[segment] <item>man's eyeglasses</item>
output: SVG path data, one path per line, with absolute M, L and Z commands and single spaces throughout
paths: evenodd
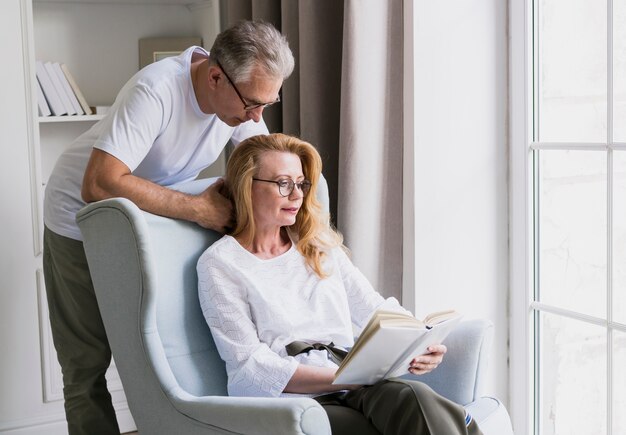
M 218 67 L 221 69 L 225 76 L 231 84 L 236 93 L 240 99 L 244 106 L 244 111 L 251 111 L 260 107 L 265 108 L 274 104 L 280 102 L 280 96 L 274 101 L 269 103 L 249 102 L 243 97 L 233 81 L 226 72 L 223 67 L 217 59 L 214 59 Z
M 311 182 L 308 180 L 304 180 L 298 183 L 297 183 L 290 179 L 283 179 L 278 181 L 253 178 L 254 181 L 259 181 L 264 182 L 273 183 L 278 185 L 279 192 L 281 196 L 286 197 L 290 196 L 296 186 L 302 192 L 303 196 L 306 196 L 310 190 L 311 186 Z

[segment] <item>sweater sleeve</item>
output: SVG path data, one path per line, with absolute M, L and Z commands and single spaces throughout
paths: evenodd
M 282 357 L 270 349 L 268 345 L 260 341 L 251 314 L 244 286 L 237 282 L 237 276 L 229 276 L 227 264 L 214 256 L 211 252 L 205 252 L 198 262 L 197 269 L 199 280 L 199 297 L 203 314 L 209 326 L 217 348 L 221 357 L 225 362 L 228 378 L 228 391 L 230 396 L 279 397 L 299 365 L 293 357 Z
M 359 329 L 363 328 L 376 310 L 383 309 L 381 310 L 396 311 L 411 314 L 410 312 L 402 307 L 396 298 L 392 297 L 385 299 L 376 291 L 368 280 L 363 274 L 351 261 L 342 249 L 337 248 L 335 251 L 336 259 L 346 292 L 352 321 Z

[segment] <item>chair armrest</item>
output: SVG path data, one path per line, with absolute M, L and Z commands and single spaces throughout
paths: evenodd
M 331 435 L 330 424 L 326 413 L 319 403 L 309 398 L 262 398 L 215 396 L 195 397 L 179 389 L 171 400 L 178 411 L 193 419 L 198 423 L 234 433 L 247 434 L 280 434 L 289 435 L 294 434 Z
M 448 349 L 443 361 L 435 371 L 421 376 L 406 375 L 402 378 L 418 380 L 427 384 L 438 393 L 456 403 L 463 405 L 469 404 L 480 397 L 480 390 L 487 362 L 487 356 L 493 337 L 493 325 L 489 321 L 481 319 L 463 321 L 451 332 L 444 342 Z

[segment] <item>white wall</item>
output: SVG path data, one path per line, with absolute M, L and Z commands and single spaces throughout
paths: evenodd
M 414 164 L 415 190 L 415 286 L 416 314 L 420 316 L 439 309 L 454 308 L 461 311 L 469 318 L 487 318 L 495 324 L 496 331 L 486 388 L 486 392 L 508 402 L 508 226 L 507 185 L 507 3 L 500 0 L 456 0 L 443 2 L 419 1 L 414 3 Z
M 0 4 L 0 43 L 4 64 L 0 71 L 0 144 L 5 165 L 0 174 L 0 200 L 4 207 L 0 222 L 3 230 L 0 234 L 0 434 L 33 434 L 59 435 L 67 433 L 63 405 L 60 374 L 50 339 L 41 270 L 41 183 L 45 181 L 56 157 L 89 123 L 61 123 L 39 127 L 35 118 L 36 102 L 30 89 L 34 79 L 33 60 L 37 59 L 60 61 L 68 64 L 90 104 L 111 104 L 120 87 L 138 68 L 138 38 L 153 36 L 185 36 L 198 33 L 208 39 L 213 32 L 210 27 L 211 8 L 207 5 L 197 5 L 189 9 L 184 6 L 163 4 L 180 0 L 147 1 L 143 4 L 127 4 L 118 1 L 82 3 L 53 1 L 3 0 Z M 135 428 L 119 387 L 112 395 L 122 430 Z M 62 142 L 56 141 L 58 134 L 67 138 Z M 206 23 L 205 31 L 195 28 Z
M 25 88 L 25 50 L 21 43 L 23 30 L 19 19 L 23 4 L 18 0 L 0 3 L 0 41 L 14 41 L 11 45 L 2 43 L 3 63 L 0 74 L 0 81 L 2 88 L 0 102 L 0 144 L 5 165 L 0 174 L 0 199 L 2 206 L 0 245 L 0 352 L 0 432 L 8 419 L 20 420 L 24 416 L 11 411 L 28 407 L 32 397 L 41 397 L 41 385 L 38 345 L 39 339 L 36 292 L 33 229 L 31 222 L 31 158 L 28 145 L 32 138 L 28 115 L 30 95 Z M 33 273 L 15 273 L 24 270 Z M 29 384 L 24 379 L 33 379 Z

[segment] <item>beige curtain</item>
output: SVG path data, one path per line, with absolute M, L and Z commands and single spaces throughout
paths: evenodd
M 294 134 L 314 144 L 319 150 L 324 162 L 324 174 L 329 184 L 331 213 L 353 255 L 353 260 L 382 294 L 400 299 L 402 276 L 402 23 L 401 0 L 228 0 L 221 2 L 222 25 L 227 26 L 241 19 L 263 19 L 272 23 L 286 35 L 296 58 L 296 70 L 283 86 L 282 104 L 271 108 L 264 116 L 270 130 Z
M 402 2 L 398 0 L 379 1 L 375 0 L 345 0 L 344 10 L 340 142 L 339 157 L 338 227 L 345 236 L 347 246 L 352 250 L 353 260 L 381 293 L 401 299 L 402 291 L 402 152 L 403 145 L 402 104 L 402 52 Z

